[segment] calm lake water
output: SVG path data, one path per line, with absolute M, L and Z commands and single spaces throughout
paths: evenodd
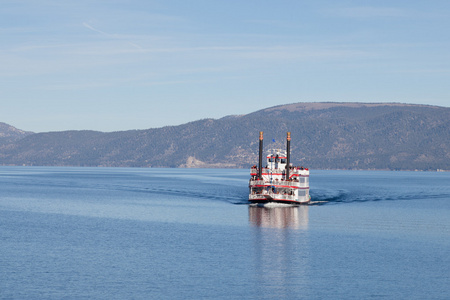
M 254 207 L 247 205 L 249 171 L 244 170 L 198 169 L 51 168 L 43 167 L 0 167 L 0 298 L 5 299 L 372 299 L 448 299 L 450 292 L 450 173 L 422 172 L 342 171 L 312 171 L 310 180 L 313 205 L 297 207 Z

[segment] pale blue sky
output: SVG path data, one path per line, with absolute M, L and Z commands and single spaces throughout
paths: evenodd
M 0 121 L 34 132 L 88 129 L 107 131 L 150 128 L 181 124 L 203 118 L 218 118 L 232 114 L 244 114 L 275 105 L 299 102 L 341 101 L 356 102 L 398 102 L 450 106 L 450 0 L 414 1 L 391 1 L 335 0 L 331 1 L 201 0 L 116 0 L 100 1 L 0 0 Z

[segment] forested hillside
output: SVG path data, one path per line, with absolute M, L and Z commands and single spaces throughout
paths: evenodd
M 205 119 L 181 125 L 160 128 L 106 133 L 91 131 L 71 131 L 29 134 L 24 134 L 21 138 L 0 144 L 0 165 L 88 166 L 159 167 L 247 167 L 257 162 L 259 131 L 264 131 L 264 150 L 271 148 L 285 148 L 286 131 L 292 132 L 291 152 L 293 163 L 316 169 L 362 169 L 423 170 L 450 169 L 450 108 L 433 106 L 401 104 L 325 103 L 298 103 L 264 109 L 247 115 L 229 116 L 219 119 Z

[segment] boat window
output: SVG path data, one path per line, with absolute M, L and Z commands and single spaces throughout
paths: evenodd
M 269 162 L 273 162 L 275 160 L 273 158 L 269 158 Z
M 281 159 L 281 163 L 285 164 L 286 163 L 286 159 Z

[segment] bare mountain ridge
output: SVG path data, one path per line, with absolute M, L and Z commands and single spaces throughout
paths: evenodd
M 9 144 L 22 138 L 28 135 L 32 134 L 32 132 L 27 132 L 16 128 L 7 124 L 3 123 L 0 122 L 0 146 L 2 145 Z
M 364 169 L 423 170 L 450 169 L 450 108 L 422 105 L 391 103 L 296 103 L 268 108 L 245 115 L 229 116 L 219 119 L 204 119 L 177 126 L 170 126 L 159 128 L 106 133 L 91 131 L 69 131 L 31 134 L 9 144 L 0 146 L 0 164 L 7 165 L 105 166 L 142 167 L 247 167 L 257 162 L 258 140 L 259 131 L 265 131 L 265 150 L 272 148 L 284 148 L 286 131 L 292 131 L 292 159 L 295 164 L 301 164 L 316 169 Z
M 335 102 L 310 102 L 308 103 L 296 103 L 284 105 L 281 105 L 265 109 L 263 111 L 285 110 L 290 111 L 299 111 L 320 110 L 333 108 L 338 107 L 360 108 L 363 107 L 381 107 L 385 106 L 398 107 L 405 107 L 409 106 L 420 107 L 418 106 L 427 107 L 435 107 L 437 106 L 421 105 L 413 104 L 391 103 L 366 103 L 344 102 L 339 103 Z

